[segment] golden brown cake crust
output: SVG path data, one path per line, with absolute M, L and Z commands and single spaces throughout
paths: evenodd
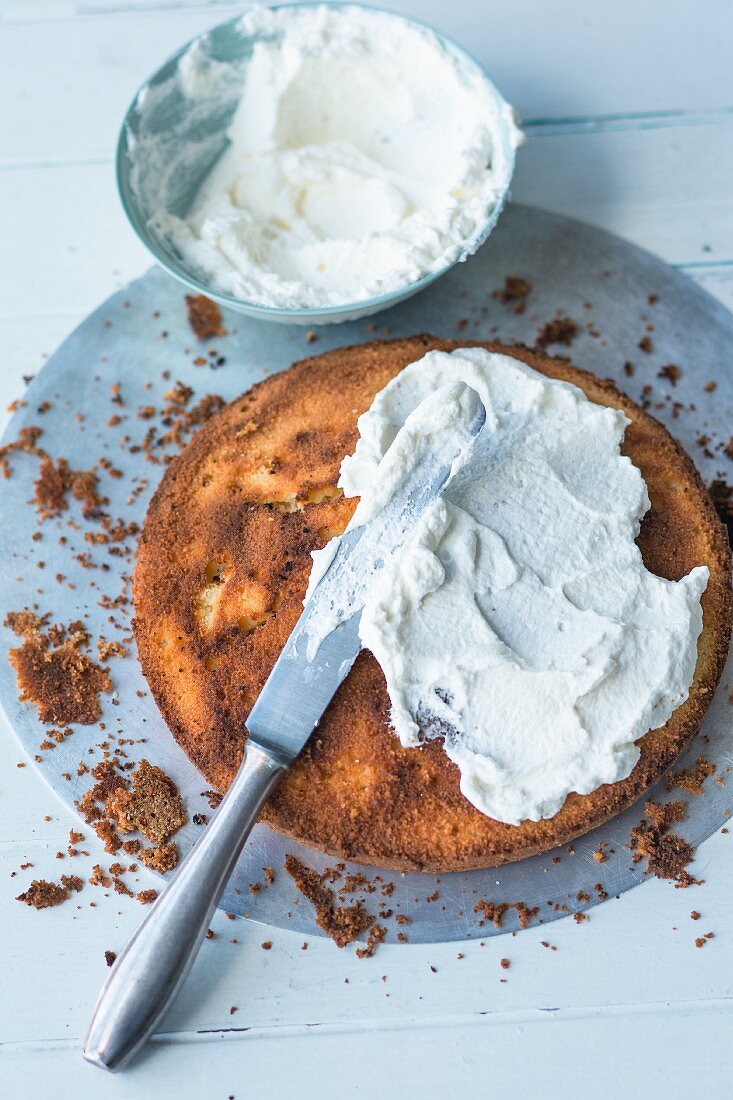
M 421 337 L 342 348 L 303 361 L 253 387 L 211 419 L 169 467 L 151 503 L 141 540 L 135 579 L 136 635 L 142 666 L 156 700 L 177 740 L 211 784 L 225 791 L 240 761 L 247 715 L 300 612 L 314 550 L 344 528 L 355 506 L 335 489 L 342 457 L 353 450 L 357 437 L 356 421 L 378 391 L 403 367 L 433 349 L 449 350 L 466 344 Z M 272 794 L 262 817 L 275 828 L 336 856 L 383 867 L 445 871 L 493 866 L 552 848 L 593 828 L 635 801 L 671 764 L 696 733 L 722 671 L 729 642 L 731 612 L 730 555 L 726 534 L 695 468 L 664 428 L 611 384 L 536 350 L 485 344 L 490 350 L 508 353 L 549 376 L 575 383 L 595 402 L 624 409 L 631 421 L 623 448 L 645 477 L 652 505 L 638 538 L 646 565 L 658 575 L 677 580 L 698 564 L 708 564 L 711 579 L 703 598 L 704 623 L 691 695 L 665 726 L 640 739 L 641 758 L 629 778 L 581 797 L 573 793 L 553 819 L 509 827 L 480 814 L 459 792 L 459 771 L 436 742 L 419 749 L 403 749 L 388 723 L 389 701 L 381 669 L 368 651 L 361 654 L 298 760 Z

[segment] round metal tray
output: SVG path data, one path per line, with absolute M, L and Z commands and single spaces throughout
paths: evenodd
M 316 342 L 300 328 L 275 326 L 230 314 L 224 317 L 230 334 L 200 346 L 188 327 L 181 286 L 156 268 L 106 301 L 62 345 L 31 384 L 5 435 L 11 441 L 25 424 L 41 423 L 43 444 L 52 454 L 65 456 L 74 468 L 87 469 L 105 455 L 124 471 L 121 480 L 103 479 L 111 515 L 140 523 L 162 470 L 121 445 L 123 433 L 140 442 L 151 423 L 135 417 L 140 405 L 161 406 L 163 393 L 178 379 L 201 395 L 212 391 L 230 400 L 261 378 L 309 354 L 381 336 L 429 332 L 442 336 L 534 343 L 539 327 L 559 311 L 572 317 L 581 329 L 569 353 L 577 364 L 616 382 L 634 397 L 652 384 L 652 410 L 692 454 L 706 481 L 725 475 L 728 458 L 697 443 L 701 436 L 727 441 L 733 422 L 733 316 L 692 282 L 650 255 L 597 229 L 534 209 L 511 206 L 485 248 L 417 298 L 380 316 L 378 325 L 366 320 L 318 331 Z M 643 865 L 633 865 L 626 844 L 643 811 L 639 805 L 566 848 L 497 869 L 439 876 L 365 869 L 393 886 L 388 907 L 409 917 L 409 942 L 431 942 L 490 936 L 516 930 L 516 914 L 510 910 L 500 930 L 480 923 L 473 906 L 481 899 L 540 907 L 536 920 L 549 921 L 596 904 L 595 882 L 612 897 L 644 881 Z M 85 570 L 73 555 L 84 549 L 83 532 L 68 532 L 69 513 L 41 525 L 28 503 L 37 471 L 36 459 L 19 453 L 0 493 L 0 609 L 4 612 L 36 604 L 63 623 L 84 616 L 93 636 L 116 637 L 99 596 L 117 597 L 132 563 L 104 555 L 110 571 Z M 336 861 L 259 826 L 252 833 L 222 902 L 222 909 L 277 927 L 318 935 L 311 908 L 282 869 L 285 853 L 294 853 L 319 870 Z M 125 747 L 131 758 L 149 757 L 177 781 L 190 814 L 211 812 L 202 793 L 207 785 L 176 744 L 157 711 L 136 659 L 111 659 L 115 694 L 102 699 L 108 733 L 148 741 Z M 89 785 L 89 776 L 76 776 L 77 762 L 103 738 L 97 727 L 80 726 L 37 767 L 64 802 L 73 806 Z M 730 660 L 703 727 L 705 755 L 724 775 L 733 761 L 733 711 L 727 697 L 733 678 Z M 19 702 L 14 673 L 4 656 L 0 663 L 0 703 L 31 760 L 45 734 L 34 707 Z M 730 801 L 725 787 L 709 779 L 701 795 L 690 800 L 688 819 L 679 830 L 696 845 L 723 824 Z M 510 273 L 528 279 L 534 288 L 523 313 L 491 297 Z M 190 822 L 176 837 L 184 854 L 200 828 Z M 656 375 L 668 363 L 679 364 L 683 373 L 675 385 Z M 264 866 L 275 868 L 275 881 L 250 894 L 249 883 L 261 882 Z M 124 409 L 110 404 L 110 386 L 121 382 Z M 227 360 L 214 371 L 193 362 L 201 357 Z M 129 504 L 135 477 L 150 484 Z M 601 865 L 592 856 L 603 840 L 609 856 Z M 5 651 L 18 640 L 4 627 L 2 641 Z M 117 428 L 106 426 L 114 411 L 127 417 Z M 653 352 L 640 351 L 639 340 L 649 334 Z M 686 756 L 691 762 L 701 750 L 699 739 Z M 61 572 L 75 588 L 50 580 Z M 390 941 L 401 928 L 388 920 Z M 591 895 L 591 902 L 577 902 L 579 890 Z M 623 368 L 628 360 L 636 365 L 632 377 Z M 379 890 L 366 901 L 375 911 Z M 704 389 L 711 378 L 718 383 L 713 393 Z M 61 532 L 70 536 L 67 545 L 58 544 Z M 45 400 L 53 406 L 38 414 Z

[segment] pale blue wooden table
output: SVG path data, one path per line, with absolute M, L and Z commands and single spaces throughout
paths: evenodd
M 216 918 L 217 938 L 206 944 L 186 991 L 148 1054 L 127 1074 L 109 1079 L 81 1061 L 80 1043 L 97 990 L 105 974 L 104 949 L 119 949 L 142 914 L 127 898 L 36 913 L 15 902 L 18 864 L 30 860 L 38 877 L 58 874 L 57 852 L 75 821 L 31 768 L 15 769 L 21 752 L 5 727 L 0 736 L 0 1095 L 7 1098 L 88 1097 L 258 1098 L 345 1096 L 384 1097 L 462 1095 L 577 1097 L 728 1095 L 733 1074 L 733 839 L 719 833 L 700 848 L 696 868 L 706 885 L 683 892 L 655 880 L 594 910 L 584 926 L 565 921 L 486 943 L 383 948 L 366 962 L 317 938 L 302 952 L 302 937 L 273 931 L 271 951 L 262 951 L 263 930 Z M 514 198 L 599 224 L 661 255 L 733 308 L 733 6 L 726 0 L 512 0 L 402 0 L 389 6 L 432 23 L 473 50 L 524 117 L 528 141 L 519 158 Z M 22 375 L 31 373 L 90 308 L 149 264 L 118 208 L 111 159 L 118 123 L 136 87 L 166 54 L 204 27 L 236 13 L 242 5 L 167 0 L 0 0 L 0 406 L 22 393 Z M 716 932 L 703 951 L 693 947 L 696 934 Z M 512 960 L 507 973 L 498 967 L 501 955 Z

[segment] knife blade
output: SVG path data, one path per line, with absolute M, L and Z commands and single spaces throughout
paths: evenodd
M 380 512 L 364 525 L 349 529 L 341 536 L 334 556 L 307 602 L 246 721 L 250 739 L 287 764 L 298 755 L 361 650 L 359 627 L 366 585 L 400 547 L 425 510 L 447 486 L 460 451 L 450 434 L 414 464 L 403 484 Z M 473 398 L 468 401 L 465 427 L 469 437 L 474 439 L 485 423 L 486 411 L 476 392 L 465 386 Z M 355 591 L 355 600 L 348 609 L 338 607 L 338 594 L 346 588 Z M 337 624 L 320 639 L 318 621 L 332 618 L 336 614 Z

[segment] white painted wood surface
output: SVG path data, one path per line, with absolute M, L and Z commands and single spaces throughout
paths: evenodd
M 437 1096 L 456 1091 L 512 1097 L 530 1090 L 547 1097 L 726 1095 L 733 1075 L 733 902 L 731 837 L 719 834 L 700 848 L 697 864 L 705 886 L 682 892 L 655 881 L 596 909 L 585 926 L 565 921 L 486 944 L 385 947 L 365 962 L 316 938 L 301 952 L 301 938 L 217 918 L 188 986 L 147 1055 L 126 1074 L 109 1079 L 82 1062 L 79 1048 L 94 997 L 105 974 L 104 949 L 119 949 L 142 914 L 136 902 L 114 898 L 36 913 L 12 900 L 32 875 L 56 875 L 73 819 L 30 767 L 16 769 L 20 751 L 4 725 L 0 735 L 0 1095 L 10 1097 L 208 1097 Z M 433 23 L 465 44 L 483 61 L 526 120 L 528 143 L 520 154 L 514 197 L 608 227 L 680 266 L 733 308 L 733 6 L 726 0 L 554 0 L 452 0 L 402 0 L 391 7 Z M 197 31 L 238 11 L 239 5 L 173 0 L 0 0 L 0 348 L 0 406 L 22 393 L 22 381 L 90 309 L 149 263 L 119 212 L 111 154 L 122 112 L 137 87 L 159 60 Z M 711 929 L 716 938 L 697 951 L 693 939 Z M 26 860 L 33 870 L 8 877 Z M 512 960 L 507 973 L 498 967 L 501 955 Z

